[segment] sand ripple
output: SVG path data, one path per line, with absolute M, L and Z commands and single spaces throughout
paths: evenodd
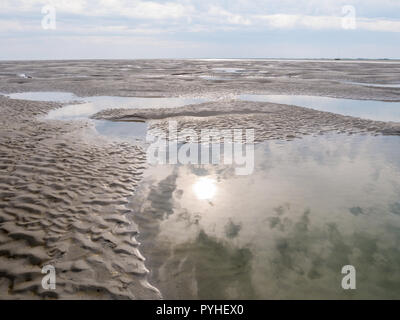
M 168 131 L 168 120 L 178 120 L 178 132 L 187 129 L 199 130 L 204 129 L 218 129 L 222 130 L 228 128 L 255 129 L 255 142 L 260 142 L 271 139 L 288 139 L 299 138 L 304 135 L 315 134 L 322 134 L 330 132 L 353 134 L 358 133 L 400 135 L 400 125 L 396 123 L 390 123 L 357 118 L 295 106 L 273 104 L 273 103 L 226 100 L 176 108 L 154 109 L 108 109 L 95 114 L 92 118 L 119 121 L 134 121 L 138 118 L 147 119 L 150 123 L 150 129 L 159 128 Z
M 84 136 L 78 134 L 87 124 L 77 122 L 73 123 L 42 122 L 33 118 L 57 106 L 53 104 L 0 98 L 1 121 L 0 136 L 0 297 L 8 299 L 21 298 L 38 298 L 109 299 L 133 299 L 160 298 L 159 292 L 146 281 L 147 271 L 135 237 L 139 231 L 130 216 L 131 212 L 126 206 L 128 197 L 132 195 L 144 169 L 145 155 L 140 147 L 123 144 L 107 144 L 94 140 L 84 140 Z M 57 274 L 56 291 L 45 291 L 41 285 L 42 276 L 41 267 L 48 264 L 55 266 Z

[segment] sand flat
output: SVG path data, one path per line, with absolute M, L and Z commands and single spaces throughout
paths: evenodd
M 133 193 L 145 164 L 143 150 L 135 146 L 105 144 L 100 140 L 87 138 L 78 132 L 86 130 L 85 124 L 45 122 L 34 118 L 55 108 L 56 104 L 9 99 L 1 97 L 0 102 L 2 126 L 0 130 L 1 142 L 1 161 L 0 182 L 1 186 L 0 223 L 1 288 L 1 299 L 28 298 L 93 299 L 130 299 L 159 298 L 158 290 L 146 283 L 147 270 L 137 248 L 138 244 L 134 238 L 138 232 L 136 224 L 127 218 L 126 197 Z M 44 290 L 41 286 L 41 267 L 48 264 L 53 265 L 57 271 L 57 290 L 53 292 Z
M 145 150 L 140 146 L 124 142 L 113 142 L 95 133 L 87 121 L 63 121 L 42 119 L 52 110 L 62 107 L 65 103 L 19 100 L 0 96 L 0 276 L 0 298 L 5 299 L 50 298 L 61 299 L 159 299 L 163 294 L 148 281 L 148 268 L 139 244 L 141 225 L 136 225 L 134 210 L 128 204 L 141 182 L 143 172 L 146 167 Z M 328 133 L 362 134 L 370 136 L 386 134 L 399 135 L 398 124 L 355 118 L 299 107 L 261 102 L 237 101 L 231 99 L 240 94 L 287 94 L 314 95 L 343 98 L 400 101 L 400 90 L 396 88 L 347 85 L 342 81 L 365 82 L 366 78 L 374 78 L 374 82 L 395 82 L 400 70 L 400 63 L 362 62 L 280 61 L 246 61 L 169 60 L 105 61 L 79 61 L 1 62 L 0 92 L 9 93 L 36 91 L 58 91 L 72 93 L 79 97 L 91 96 L 174 97 L 204 98 L 211 102 L 172 109 L 115 109 L 103 111 L 92 116 L 97 119 L 118 121 L 138 117 L 149 122 L 150 127 L 166 128 L 168 120 L 175 119 L 181 128 L 229 128 L 233 126 L 256 129 L 256 141 L 302 138 L 306 135 L 323 135 Z M 41 267 L 48 264 L 55 265 L 57 272 L 57 291 L 45 291 L 41 285 Z M 211 81 L 200 77 L 223 67 L 229 80 Z M 26 78 L 17 77 L 21 73 L 31 76 Z M 241 72 L 229 72 L 238 68 Z

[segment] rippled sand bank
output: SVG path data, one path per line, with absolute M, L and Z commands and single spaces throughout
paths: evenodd
M 129 216 L 130 210 L 126 208 L 127 199 L 135 190 L 145 166 L 145 154 L 140 148 L 125 144 L 111 144 L 84 132 L 90 130 L 85 123 L 45 121 L 36 120 L 36 116 L 46 113 L 57 105 L 50 103 L 37 102 L 0 98 L 1 121 L 0 134 L 0 154 L 1 158 L 0 173 L 0 298 L 27 298 L 124 299 L 160 298 L 159 291 L 146 282 L 147 271 L 135 237 L 139 230 Z M 43 265 L 53 265 L 57 272 L 57 291 L 47 291 L 41 287 Z
M 134 110 L 126 109 L 108 109 L 95 114 L 92 118 L 119 121 L 135 121 L 141 119 L 150 121 L 150 129 L 158 128 L 167 132 L 170 119 L 178 122 L 178 134 L 187 129 L 199 130 L 203 129 L 250 128 L 255 129 L 255 141 L 260 142 L 271 139 L 287 139 L 300 138 L 305 135 L 332 132 L 354 134 L 358 133 L 400 135 L 400 125 L 396 123 L 390 123 L 357 118 L 295 106 L 291 106 L 278 104 L 243 101 L 227 100 L 169 109 L 138 109 Z

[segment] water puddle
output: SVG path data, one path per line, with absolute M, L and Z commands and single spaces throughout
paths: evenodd
M 208 99 L 198 98 L 183 98 L 179 97 L 173 98 L 158 98 L 136 97 L 101 96 L 83 97 L 79 97 L 71 93 L 65 92 L 22 92 L 24 93 L 3 94 L 12 99 L 19 99 L 35 101 L 74 102 L 57 109 L 53 109 L 46 115 L 45 119 L 58 120 L 86 120 L 92 122 L 96 131 L 102 135 L 114 139 L 120 139 L 132 142 L 138 140 L 144 140 L 147 130 L 147 124 L 141 121 L 119 122 L 88 119 L 94 114 L 103 110 L 113 108 L 168 108 L 179 107 L 191 104 L 197 104 L 209 101 Z
M 344 83 L 350 84 L 364 86 L 373 87 L 390 88 L 400 88 L 400 84 L 379 84 L 375 83 L 373 84 L 369 83 L 351 82 L 346 82 Z
M 363 100 L 343 99 L 317 96 L 295 95 L 240 95 L 238 98 L 245 101 L 256 101 L 292 105 L 303 107 L 350 116 L 373 120 L 384 121 L 389 121 L 400 122 L 400 102 L 388 102 L 368 100 Z
M 211 81 L 216 81 L 233 80 L 230 78 L 225 77 L 210 75 L 202 75 L 198 77 L 200 78 Z
M 257 145 L 255 151 L 255 169 L 253 174 L 246 176 L 236 176 L 232 167 L 221 165 L 163 165 L 150 167 L 145 173 L 145 178 L 131 202 L 140 231 L 141 251 L 147 259 L 146 265 L 151 271 L 151 283 L 160 289 L 166 299 L 301 299 L 308 298 L 331 299 L 366 298 L 400 298 L 400 141 L 399 137 L 327 135 L 286 142 L 270 141 Z M 351 264 L 357 269 L 357 290 L 345 290 L 341 289 L 342 267 Z
M 246 69 L 240 68 L 226 68 L 220 67 L 222 68 L 213 68 L 212 70 L 219 72 L 232 73 L 237 73 L 242 72 Z
M 66 92 L 21 92 L 23 93 L 2 94 L 12 99 L 18 99 L 34 101 L 59 102 L 68 102 L 81 100 L 82 98 L 78 97 L 72 93 Z
M 92 115 L 103 110 L 113 108 L 170 108 L 183 106 L 193 104 L 204 103 L 207 99 L 183 98 L 152 98 L 130 97 L 102 96 L 81 98 L 85 103 L 68 105 L 59 109 L 55 109 L 49 112 L 46 119 L 65 120 L 70 120 L 87 119 Z M 147 123 L 140 121 L 120 122 L 100 120 L 89 120 L 92 121 L 97 132 L 102 135 L 114 139 L 119 139 L 132 142 L 138 140 L 144 140 L 147 132 Z
M 90 120 L 94 123 L 95 129 L 100 135 L 115 139 L 126 141 L 134 142 L 138 140 L 143 141 L 145 140 L 147 132 L 147 126 L 146 122 L 142 122 L 138 121 L 134 122 L 119 122 L 103 120 Z
M 48 119 L 65 120 L 70 120 L 86 118 L 96 113 L 106 109 L 115 108 L 133 109 L 142 108 L 168 108 L 179 107 L 191 104 L 197 104 L 205 102 L 210 100 L 199 98 L 156 98 L 128 97 L 106 96 L 95 96 L 80 98 L 81 103 L 68 105 L 61 108 L 50 111 L 48 115 Z

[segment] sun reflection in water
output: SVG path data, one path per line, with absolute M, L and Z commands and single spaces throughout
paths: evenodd
M 215 195 L 217 190 L 216 183 L 217 182 L 213 179 L 204 177 L 199 179 L 195 182 L 193 186 L 193 190 L 197 198 L 201 200 L 208 200 L 212 199 Z

